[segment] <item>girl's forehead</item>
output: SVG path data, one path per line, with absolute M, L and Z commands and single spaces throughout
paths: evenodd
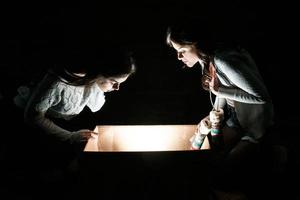
M 130 75 L 123 75 L 125 76 L 117 77 L 113 77 L 107 78 L 110 80 L 112 80 L 120 83 L 125 81 L 128 77 Z
M 172 41 L 173 42 L 171 42 L 173 47 L 176 49 L 179 49 L 183 46 L 179 44 Z
M 190 49 L 194 46 L 190 45 L 183 45 L 173 42 L 172 43 L 173 48 L 177 50 L 183 48 Z
M 123 76 L 125 77 L 120 77 L 114 79 L 118 82 L 123 82 L 129 77 L 127 76 Z

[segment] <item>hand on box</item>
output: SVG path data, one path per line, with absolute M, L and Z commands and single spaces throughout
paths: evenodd
M 196 149 L 200 149 L 205 138 L 210 131 L 210 122 L 208 117 L 202 119 L 198 125 L 194 135 L 190 139 L 191 145 L 191 149 L 196 150 Z
M 211 124 L 209 120 L 208 116 L 206 117 L 200 121 L 200 122 L 197 126 L 195 133 L 190 139 L 191 143 L 192 142 L 197 134 L 207 135 L 210 132 Z
M 71 139 L 71 143 L 77 142 L 77 143 L 81 142 L 85 142 L 87 141 L 91 138 L 96 138 L 98 134 L 98 133 L 95 132 L 87 129 L 83 129 L 72 133 Z
M 196 132 L 197 133 L 201 134 L 206 135 L 210 132 L 211 127 L 211 123 L 208 117 L 205 117 L 205 118 L 201 120 L 197 127 Z

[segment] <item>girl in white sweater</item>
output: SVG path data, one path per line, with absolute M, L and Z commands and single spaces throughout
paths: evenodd
M 52 68 L 48 70 L 44 77 L 32 88 L 23 86 L 18 89 L 19 93 L 14 99 L 15 104 L 24 111 L 25 126 L 28 130 L 18 138 L 22 146 L 17 146 L 25 151 L 30 151 L 29 148 L 34 148 L 34 151 L 38 150 L 47 163 L 51 162 L 55 164 L 64 165 L 68 165 L 83 149 L 88 139 L 94 136 L 93 130 L 85 129 L 86 128 L 77 130 L 73 127 L 81 128 L 84 123 L 78 122 L 78 117 L 84 108 L 88 108 L 93 112 L 99 111 L 105 103 L 105 93 L 119 90 L 121 84 L 131 75 L 135 72 L 136 68 L 135 62 L 132 56 L 120 50 L 114 49 L 109 50 L 105 47 L 104 52 L 85 52 L 73 55 L 70 58 L 65 64 L 56 65 Z M 27 152 L 27 158 L 32 157 L 35 163 L 38 159 L 34 158 L 33 153 Z
M 119 90 L 120 84 L 127 80 L 130 75 L 135 72 L 136 67 L 133 58 L 128 55 L 122 54 L 116 50 L 113 55 L 113 57 L 101 52 L 98 60 L 88 63 L 81 63 L 85 58 L 80 60 L 79 63 L 74 64 L 58 65 L 54 68 L 50 70 L 31 92 L 27 102 L 24 104 L 21 94 L 15 98 L 16 105 L 25 105 L 25 121 L 30 125 L 39 128 L 44 132 L 63 141 L 69 141 L 70 143 L 86 141 L 93 135 L 93 130 L 87 130 L 69 131 L 52 122 L 56 119 L 70 120 L 77 115 L 87 106 L 93 112 L 99 111 L 105 102 L 105 93 L 117 90 Z

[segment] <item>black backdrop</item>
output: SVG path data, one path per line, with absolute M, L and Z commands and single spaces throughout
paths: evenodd
M 101 110 L 94 114 L 84 112 L 83 121 L 99 124 L 164 124 L 197 123 L 211 108 L 208 93 L 201 89 L 199 68 L 181 70 L 181 63 L 177 61 L 174 50 L 167 47 L 165 43 L 165 33 L 167 24 L 171 21 L 187 17 L 193 17 L 211 22 L 224 36 L 238 40 L 250 51 L 255 59 L 273 98 L 276 111 L 276 120 L 283 125 L 282 129 L 295 126 L 299 120 L 297 113 L 299 107 L 293 105 L 297 88 L 296 78 L 297 58 L 294 48 L 297 48 L 297 13 L 294 8 L 289 2 L 281 3 L 264 3 L 257 1 L 242 1 L 232 0 L 227 2 L 209 1 L 187 1 L 181 2 L 171 1 L 157 2 L 153 1 L 133 2 L 116 2 L 112 1 L 105 5 L 100 3 L 92 5 L 85 4 L 49 3 L 23 3 L 2 5 L 0 9 L 1 26 L 0 61 L 2 98 L 9 98 L 15 94 L 17 86 L 26 82 L 48 66 L 57 62 L 66 49 L 94 46 L 98 48 L 109 44 L 127 47 L 134 50 L 138 66 L 138 72 L 122 85 L 120 91 L 107 94 L 107 102 Z M 294 134 L 289 131 L 286 135 Z
M 299 148 L 298 142 L 299 138 L 298 93 L 297 72 L 298 64 L 297 60 L 298 34 L 297 7 L 287 1 L 276 3 L 272 2 L 232 0 L 224 2 L 212 1 L 166 1 L 162 2 L 148 1 L 142 1 L 138 3 L 109 1 L 104 4 L 102 0 L 96 5 L 41 2 L 8 3 L 0 6 L 0 92 L 1 106 L 7 106 L 3 103 L 16 94 L 16 88 L 21 84 L 26 83 L 49 66 L 59 61 L 61 55 L 68 49 L 95 46 L 99 48 L 108 44 L 123 46 L 134 50 L 138 66 L 137 73 L 122 84 L 119 91 L 106 94 L 107 102 L 99 112 L 93 113 L 86 109 L 78 120 L 86 125 L 103 124 L 194 124 L 207 114 L 211 107 L 208 93 L 201 89 L 199 68 L 181 69 L 182 64 L 177 61 L 175 52 L 167 47 L 165 43 L 165 33 L 168 22 L 174 20 L 187 17 L 195 17 L 215 23 L 224 36 L 236 39 L 248 49 L 255 59 L 273 99 L 276 113 L 276 129 L 280 134 L 283 142 L 288 148 L 291 173 L 289 177 L 297 179 L 299 162 L 298 156 Z M 11 134 L 2 130 L 0 134 L 5 134 L 5 138 L 14 139 Z M 16 183 L 12 181 L 13 189 Z

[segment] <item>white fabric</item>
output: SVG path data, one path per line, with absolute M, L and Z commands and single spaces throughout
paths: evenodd
M 80 86 L 76 86 L 70 85 L 57 79 L 53 82 L 47 90 L 43 91 L 35 91 L 36 96 L 34 96 L 36 104 L 34 109 L 39 112 L 47 112 L 47 116 L 48 115 L 55 118 L 60 118 L 69 119 L 69 117 L 79 114 L 83 110 L 85 106 L 88 106 L 91 110 L 93 112 L 99 111 L 105 102 L 105 98 L 104 94 L 95 82 L 91 87 Z M 48 75 L 41 83 L 40 88 L 43 88 L 43 84 L 47 85 L 52 77 Z
M 80 134 L 77 132 L 72 132 L 64 129 L 53 122 L 50 118 L 62 118 L 68 120 L 77 115 L 87 106 L 91 109 L 92 113 L 101 109 L 105 102 L 105 97 L 103 92 L 96 83 L 90 86 L 76 86 L 68 84 L 59 78 L 50 71 L 38 85 L 31 91 L 25 107 L 25 121 L 28 123 L 38 127 L 48 134 L 54 135 L 61 140 L 70 140 Z M 15 98 L 15 101 L 19 99 L 25 100 L 23 94 L 22 98 Z
M 218 101 L 215 101 L 215 107 L 222 108 L 226 105 L 226 100 L 234 105 L 238 120 L 245 132 L 247 140 L 255 141 L 261 138 L 265 134 L 266 128 L 273 124 L 273 116 L 274 114 L 272 101 L 270 97 L 260 74 L 255 63 L 249 53 L 245 50 L 235 51 L 231 51 L 217 52 L 214 59 L 217 77 L 221 84 L 221 85 L 218 91 Z

